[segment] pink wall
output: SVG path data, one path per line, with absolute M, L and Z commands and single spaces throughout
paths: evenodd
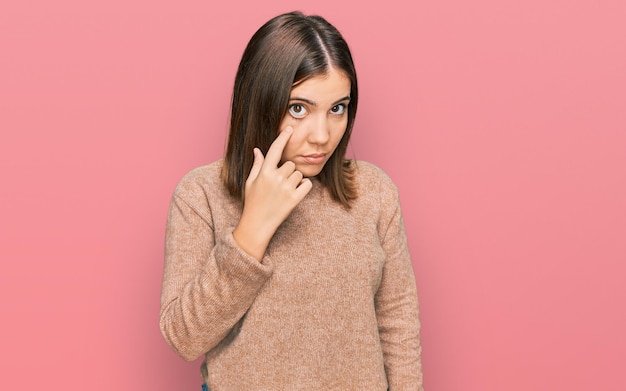
M 399 185 L 422 304 L 425 382 L 428 390 L 446 391 L 525 390 L 625 390 L 623 367 L 626 360 L 626 54 L 626 6 L 623 0 L 568 1 L 558 0 L 493 1 L 362 2 L 352 10 L 347 2 L 323 0 L 301 6 L 302 11 L 322 14 L 339 27 L 353 48 L 363 94 L 352 147 L 354 155 L 382 166 Z M 218 8 L 205 1 L 140 1 L 36 1 L 6 2 L 0 8 L 0 168 L 2 183 L 0 210 L 0 347 L 0 390 L 40 387 L 57 390 L 200 390 L 197 363 L 185 363 L 168 348 L 157 330 L 164 227 L 169 198 L 178 179 L 191 168 L 216 159 L 222 154 L 230 89 L 239 57 L 249 37 L 267 18 L 294 7 L 293 1 L 271 6 L 222 2 Z

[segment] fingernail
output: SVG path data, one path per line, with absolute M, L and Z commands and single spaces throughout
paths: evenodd
M 285 128 L 285 132 L 291 133 L 293 130 L 294 129 L 290 126 L 289 126 Z

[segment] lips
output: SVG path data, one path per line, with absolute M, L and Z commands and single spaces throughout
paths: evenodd
M 304 161 L 310 164 L 320 164 L 324 162 L 326 157 L 326 153 L 317 153 L 315 154 L 303 155 L 302 157 Z

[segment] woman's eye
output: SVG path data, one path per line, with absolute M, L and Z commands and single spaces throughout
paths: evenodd
M 290 114 L 291 115 L 296 118 L 303 118 L 307 113 L 306 109 L 303 105 L 299 104 L 291 104 L 288 109 Z
M 335 114 L 340 115 L 344 113 L 346 108 L 345 104 L 340 104 L 333 106 L 331 109 L 331 113 Z

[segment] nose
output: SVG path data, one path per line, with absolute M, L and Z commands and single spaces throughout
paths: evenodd
M 328 119 L 324 116 L 320 116 L 313 121 L 309 130 L 308 139 L 309 143 L 322 145 L 327 143 L 330 137 L 330 127 L 328 123 Z

